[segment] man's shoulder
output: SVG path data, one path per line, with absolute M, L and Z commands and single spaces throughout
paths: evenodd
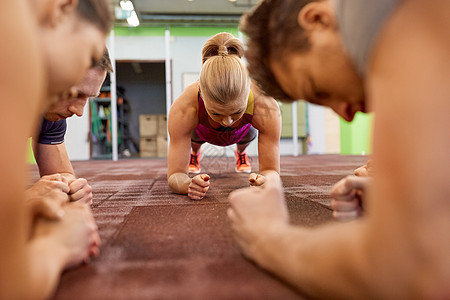
M 65 128 L 67 127 L 67 123 L 65 119 L 63 119 L 56 121 L 51 121 L 47 120 L 44 118 L 42 118 L 41 133 L 44 129 L 45 131 L 60 128 Z
M 43 118 L 40 130 L 38 142 L 42 144 L 60 144 L 64 142 L 64 136 L 66 132 L 67 126 L 66 120 L 62 119 L 57 121 L 49 121 Z

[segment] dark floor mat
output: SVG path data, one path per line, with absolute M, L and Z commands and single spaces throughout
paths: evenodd
M 78 176 L 86 178 L 93 188 L 94 196 L 93 210 L 102 240 L 101 254 L 90 263 L 64 273 L 54 299 L 302 299 L 301 295 L 287 284 L 262 270 L 242 256 L 232 237 L 226 213 L 228 206 L 227 195 L 234 189 L 247 186 L 247 175 L 233 173 L 233 158 L 206 158 L 201 162 L 212 178 L 211 189 L 203 201 L 190 201 L 185 195 L 175 195 L 169 191 L 166 180 L 167 164 L 166 159 L 125 160 L 117 162 L 101 161 L 73 162 Z M 331 221 L 329 190 L 334 183 L 345 176 L 352 174 L 354 168 L 364 163 L 366 158 L 359 156 L 326 155 L 318 156 L 281 157 L 281 173 L 291 220 L 295 224 L 306 226 L 315 226 Z M 32 179 L 38 177 L 35 168 L 31 168 Z

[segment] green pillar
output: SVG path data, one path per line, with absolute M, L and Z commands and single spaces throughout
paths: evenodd
M 26 144 L 27 149 L 26 162 L 30 164 L 36 164 L 36 163 L 32 147 L 32 138 L 28 138 L 27 145 Z
M 358 112 L 352 122 L 346 122 L 341 117 L 340 122 L 341 144 L 341 154 L 368 155 L 372 152 L 371 146 L 373 122 L 373 114 L 366 114 Z

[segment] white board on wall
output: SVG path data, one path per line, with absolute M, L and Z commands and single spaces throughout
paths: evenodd
M 187 72 L 186 73 L 182 73 L 182 88 L 183 90 L 190 84 L 198 80 L 199 78 L 199 74 L 201 73 Z
M 90 128 L 89 111 L 90 107 L 89 105 L 90 101 L 87 101 L 82 117 L 74 116 L 67 119 L 67 131 L 65 137 L 65 144 L 67 151 L 69 157 L 71 161 L 76 160 L 90 160 L 90 145 L 89 136 Z

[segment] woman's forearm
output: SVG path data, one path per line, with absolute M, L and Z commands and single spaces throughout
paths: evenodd
M 188 193 L 188 189 L 191 182 L 191 178 L 186 174 L 184 173 L 174 173 L 169 176 L 168 181 L 169 186 L 172 191 L 179 194 L 186 194 Z
M 267 170 L 262 170 L 260 173 L 260 174 L 265 176 L 269 173 L 273 172 L 278 174 L 279 176 L 279 172 L 277 170 L 273 169 L 265 169 Z

